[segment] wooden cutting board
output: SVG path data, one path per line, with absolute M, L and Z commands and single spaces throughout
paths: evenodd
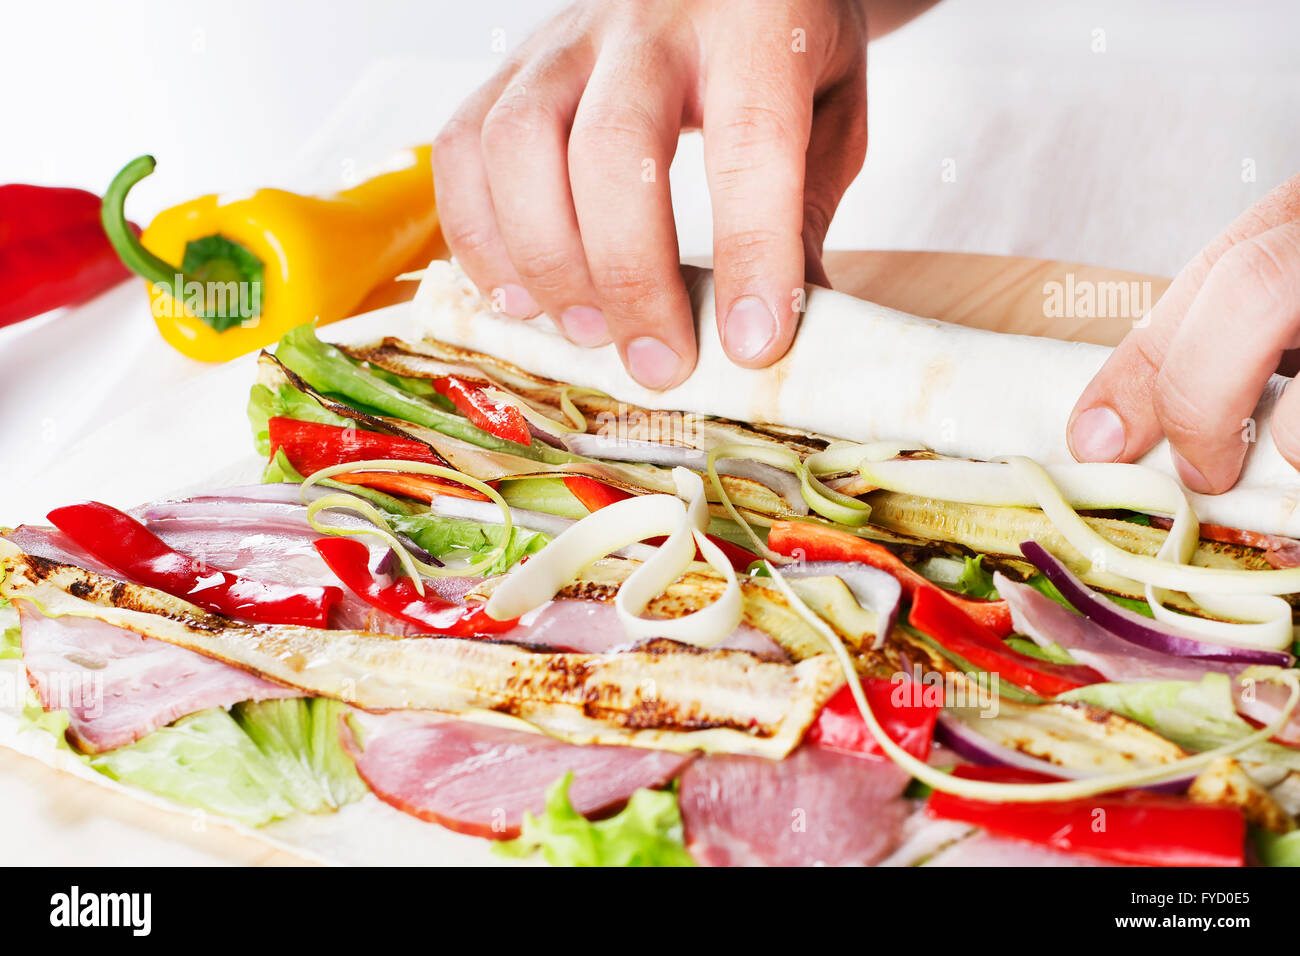
M 907 312 L 997 331 L 1049 336 L 1113 345 L 1132 327 L 1131 317 L 1099 317 L 1086 309 L 1052 308 L 1052 283 L 1060 283 L 1060 295 L 1106 283 L 1135 283 L 1154 302 L 1169 284 L 1167 279 L 1116 270 L 1015 257 L 943 253 L 880 251 L 828 252 L 826 266 L 835 288 Z M 0 839 L 0 858 L 13 865 L 66 864 L 91 865 L 156 864 L 302 865 L 301 858 L 215 824 L 196 826 L 193 817 L 166 813 L 58 771 L 14 752 L 0 748 L 0 806 L 6 807 L 7 830 Z M 416 284 L 406 283 L 374 293 L 359 312 L 410 298 Z M 229 413 L 243 414 L 235 404 Z

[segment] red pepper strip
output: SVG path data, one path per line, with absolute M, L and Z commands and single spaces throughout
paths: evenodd
M 945 598 L 999 637 L 1007 637 L 1013 630 L 1010 611 L 1005 601 L 981 601 L 954 594 L 937 586 L 909 567 L 882 545 L 833 528 L 801 521 L 777 520 L 769 529 L 768 546 L 778 553 L 789 556 L 801 556 L 807 561 L 857 561 L 888 572 L 899 580 L 905 598 L 913 600 L 918 591 L 931 591 Z
M 137 582 L 191 602 L 210 611 L 254 622 L 326 628 L 330 610 L 344 597 L 340 588 L 312 586 L 297 587 L 248 579 L 207 566 L 202 562 L 172 549 L 133 517 L 99 501 L 58 508 L 48 514 L 48 519 L 84 549 L 115 570 Z
M 1129 864 L 1155 866 L 1244 866 L 1245 821 L 1240 808 L 1202 805 L 1185 798 L 1133 790 L 1068 801 L 1032 803 L 1000 803 L 975 800 L 935 790 L 930 795 L 926 809 L 931 816 L 978 825 L 995 834 L 1063 850 Z M 953 774 L 963 779 L 1026 784 L 1053 782 L 1056 778 L 1016 768 L 984 766 L 958 766 Z
M 283 449 L 290 463 L 303 475 L 309 475 L 321 469 L 350 462 L 372 459 L 392 459 L 442 465 L 441 459 L 425 444 L 406 438 L 349 427 L 344 427 L 272 416 L 268 421 L 268 431 L 272 458 L 277 449 Z
M 629 493 L 584 476 L 571 476 L 562 479 L 568 489 L 590 513 L 635 496 Z M 713 535 L 705 536 L 720 549 L 734 569 L 745 572 L 757 557 L 753 552 Z M 666 539 L 661 536 L 649 539 L 645 543 L 659 545 Z M 697 547 L 696 560 L 704 560 Z
M 918 589 L 914 596 L 909 617 L 910 624 L 973 666 L 997 675 L 1002 679 L 1041 697 L 1048 698 L 1072 689 L 1104 681 L 1103 676 L 1089 668 L 1077 665 L 1063 665 L 1039 660 L 1012 650 L 993 632 L 968 616 L 937 589 Z
M 459 637 L 469 637 L 502 633 L 511 629 L 518 623 L 518 619 L 498 621 L 488 616 L 482 605 L 467 606 L 451 603 L 429 593 L 421 598 L 410 578 L 402 577 L 386 586 L 375 579 L 369 569 L 369 551 L 360 541 L 339 537 L 327 537 L 315 540 L 314 546 L 330 569 L 346 587 L 373 607 L 434 634 Z
M 376 472 L 364 471 L 336 475 L 331 479 L 342 483 L 360 485 L 395 494 L 399 494 L 428 503 L 438 496 L 448 496 L 477 501 L 489 501 L 488 497 L 474 489 L 432 476 L 399 472 Z
M 391 459 L 441 464 L 441 459 L 427 446 L 420 442 L 386 434 L 285 418 L 274 417 L 267 420 L 272 457 L 278 450 L 283 450 L 291 465 L 301 474 L 308 475 L 330 466 L 371 459 Z M 332 479 L 341 483 L 360 485 L 403 495 L 427 502 L 437 495 L 446 495 L 473 500 L 488 500 L 487 496 L 471 488 L 431 476 L 407 473 L 364 471 L 337 475 Z
M 131 276 L 113 249 L 100 222 L 101 198 L 84 190 L 13 184 L 0 186 L 0 327 L 58 308 L 84 302 Z
M 938 714 L 942 709 L 942 700 L 929 699 L 920 686 L 909 681 L 899 683 L 885 678 L 870 678 L 863 681 L 863 689 L 873 712 L 890 739 L 919 760 L 926 760 L 929 755 Z M 877 740 L 863 719 L 849 687 L 845 686 L 825 705 L 807 734 L 807 741 L 821 746 L 854 753 L 885 756 Z
M 450 400 L 457 409 L 469 419 L 472 424 L 496 437 L 524 445 L 531 444 L 531 435 L 526 418 L 520 410 L 512 405 L 496 401 L 488 396 L 482 388 L 454 376 L 433 379 L 432 384 L 435 389 Z

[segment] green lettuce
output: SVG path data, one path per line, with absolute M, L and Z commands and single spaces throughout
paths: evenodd
M 1083 701 L 1137 721 L 1188 750 L 1203 751 L 1234 743 L 1255 732 L 1256 728 L 1236 714 L 1230 680 L 1227 674 L 1210 673 L 1200 681 L 1155 681 L 1093 684 L 1062 694 L 1058 699 Z M 1254 745 L 1237 755 L 1241 759 L 1300 770 L 1300 750 L 1266 741 Z
M 1064 647 L 1054 642 L 1046 647 L 1040 646 L 1030 639 L 1018 636 L 1012 636 L 1005 639 L 1005 643 L 1014 650 L 1027 656 L 1049 662 L 1071 665 L 1079 664 Z
M 502 574 L 526 556 L 540 551 L 548 542 L 548 538 L 540 532 L 512 526 L 507 542 L 504 526 L 484 524 L 468 520 L 446 518 L 428 513 L 393 517 L 391 522 L 394 529 L 407 535 L 418 545 L 440 560 L 466 559 L 473 561 L 485 557 L 500 547 L 505 541 L 505 548 L 500 558 L 482 573 L 486 575 Z
M 682 823 L 675 793 L 671 790 L 638 789 L 617 816 L 590 822 L 573 809 L 567 794 L 573 777 L 571 771 L 548 788 L 544 812 L 539 818 L 525 812 L 520 836 L 514 840 L 497 844 L 495 849 L 499 854 L 512 857 L 527 857 L 539 850 L 552 866 L 694 866 L 693 861 L 684 846 Z
M 20 659 L 22 655 L 21 638 L 21 631 L 17 611 L 6 597 L 0 596 L 0 660 L 13 659 Z M 3 580 L 3 572 L 0 572 L 0 580 Z
M 330 411 L 300 390 L 286 383 L 273 389 L 264 385 L 256 384 L 251 387 L 247 415 L 254 434 L 254 444 L 260 455 L 268 456 L 271 451 L 268 422 L 273 417 L 344 427 L 356 424 L 353 420 Z
M 1300 829 L 1286 834 L 1277 834 L 1261 830 L 1254 832 L 1254 841 L 1261 863 L 1266 866 L 1281 867 L 1300 867 Z
M 983 555 L 979 555 L 973 558 L 965 557 L 963 570 L 955 583 L 955 589 L 963 594 L 983 599 L 997 600 L 999 596 L 993 582 L 992 573 L 982 567 Z
M 589 513 L 585 506 L 569 491 L 561 477 L 533 477 L 500 481 L 499 492 L 511 507 L 548 513 L 574 519 L 585 518 Z
M 1059 591 L 1044 574 L 1038 573 L 1026 580 L 1026 584 L 1060 604 L 1072 610 L 1077 610 Z M 1096 592 L 1113 603 L 1148 617 L 1154 617 L 1150 607 L 1145 600 L 1136 599 L 1104 592 Z
M 150 734 L 133 744 L 86 758 L 89 766 L 111 778 L 255 827 L 299 812 L 326 813 L 361 797 L 366 788 L 339 742 L 339 727 L 345 708 L 335 700 L 316 698 L 250 702 L 237 705 L 229 712 L 217 707 L 196 713 Z

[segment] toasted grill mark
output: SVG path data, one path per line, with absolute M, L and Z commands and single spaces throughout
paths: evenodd
M 558 592 L 557 597 L 567 599 L 578 599 L 591 600 L 608 603 L 613 601 L 618 591 L 618 585 L 586 581 L 580 581 L 569 585 Z

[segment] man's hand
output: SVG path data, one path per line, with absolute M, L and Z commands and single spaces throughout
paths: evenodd
M 1293 177 L 1250 209 L 1185 267 L 1152 310 L 1149 324 L 1130 332 L 1085 390 L 1069 422 L 1069 441 L 1075 457 L 1082 461 L 1133 461 L 1166 436 L 1172 446 L 1175 466 L 1185 485 L 1196 492 L 1217 494 L 1227 490 L 1237 481 L 1248 446 L 1246 425 L 1271 374 L 1278 370 L 1286 351 L 1300 347 L 1300 176 Z M 1280 454 L 1300 469 L 1300 388 L 1287 388 L 1273 413 L 1271 431 Z
M 444 235 L 469 276 L 508 315 L 526 319 L 543 311 L 557 318 L 567 338 L 584 347 L 615 342 L 630 373 L 647 388 L 669 388 L 687 377 L 696 362 L 696 334 L 682 278 L 667 174 L 682 129 L 702 127 L 713 216 L 717 315 L 724 349 L 737 364 L 761 368 L 783 355 L 794 337 L 804 281 L 827 283 L 820 259 L 825 232 L 844 191 L 861 166 L 866 150 L 865 17 L 859 4 L 840 0 L 605 0 L 576 4 L 527 40 L 495 77 L 470 98 L 434 141 L 433 164 Z M 891 11 L 880 18 L 890 26 L 908 17 Z

